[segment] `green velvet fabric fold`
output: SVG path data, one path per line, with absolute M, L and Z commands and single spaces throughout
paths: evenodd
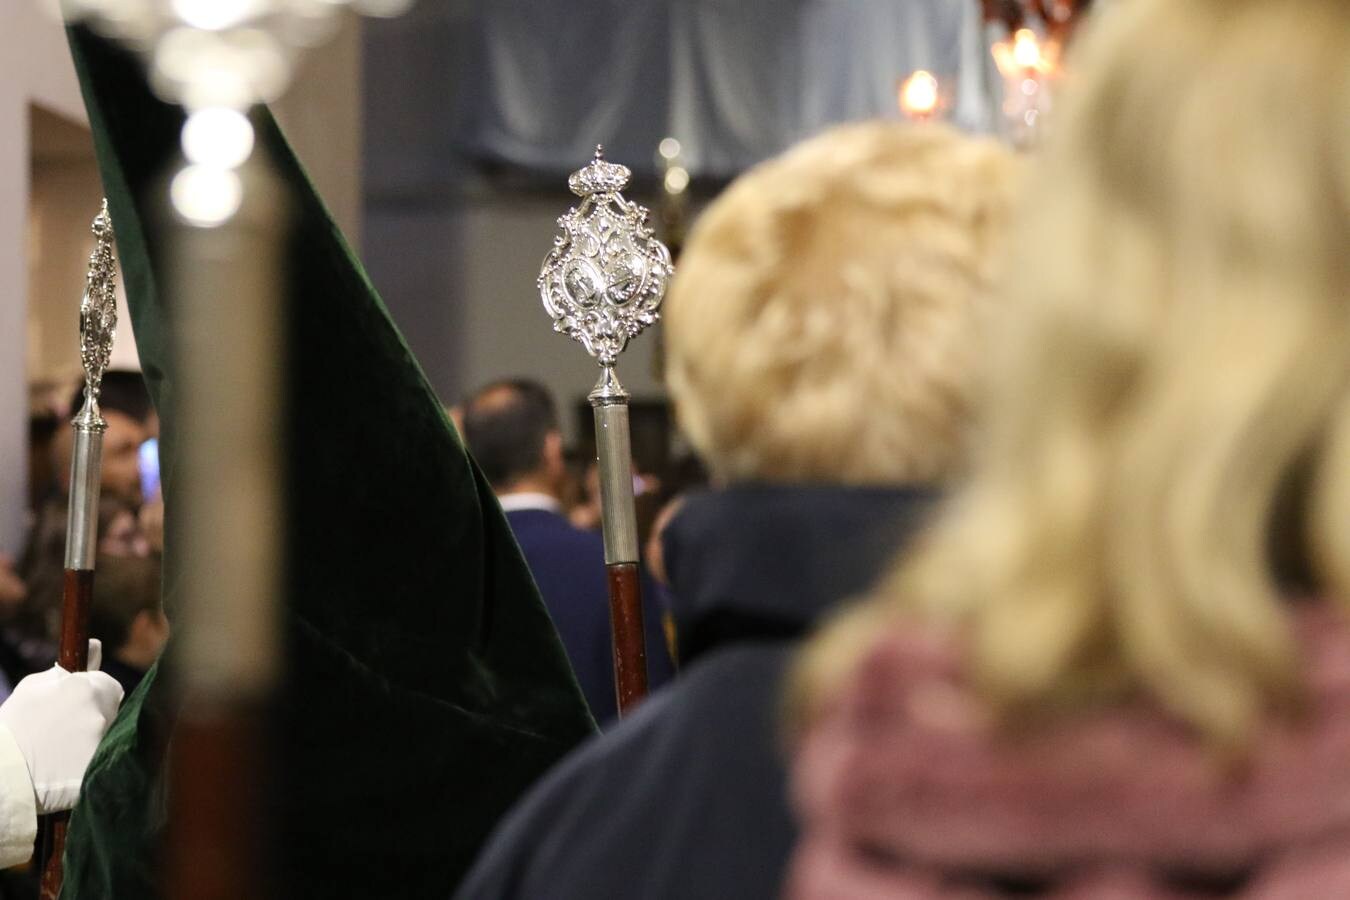
M 260 151 L 270 154 L 289 193 L 295 219 L 286 254 L 288 440 L 284 673 L 277 704 L 274 828 L 284 897 L 448 897 L 500 815 L 536 777 L 594 728 L 553 628 L 501 511 L 440 408 L 421 371 L 269 113 L 255 115 Z M 175 301 L 169 294 L 164 240 L 156 230 L 163 181 L 176 158 L 182 111 L 153 97 L 135 58 L 78 26 L 69 35 L 115 229 L 138 350 L 162 422 L 161 467 L 168 519 L 175 515 L 176 375 L 168 339 Z M 166 829 L 165 752 L 173 728 L 171 653 L 127 700 L 90 767 L 68 837 L 64 899 L 159 896 L 158 860 Z M 193 589 L 178 571 L 172 543 L 165 548 L 165 603 L 171 619 L 176 600 Z

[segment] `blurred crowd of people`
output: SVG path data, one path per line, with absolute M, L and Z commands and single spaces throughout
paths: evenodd
M 104 373 L 98 406 L 107 425 L 102 447 L 96 571 L 98 584 L 91 613 L 91 635 L 104 643 L 104 670 L 115 675 L 128 694 L 157 657 L 168 637 L 168 623 L 160 604 L 160 559 L 163 547 L 163 506 L 158 483 L 157 446 L 158 420 L 140 372 L 115 370 Z M 61 624 L 62 594 L 73 433 L 68 423 L 84 402 L 82 380 L 62 408 L 35 410 L 30 421 L 30 501 L 28 539 L 17 559 L 0 558 L 0 671 L 4 696 L 24 676 L 45 670 L 55 662 Z
M 604 727 L 618 715 L 613 667 L 604 549 L 598 521 L 598 482 L 593 468 L 581 476 L 566 463 L 556 406 L 547 389 L 535 382 L 519 379 L 493 383 L 478 390 L 466 401 L 457 415 L 465 442 L 497 496 L 543 598 L 593 716 Z M 665 611 L 655 584 L 646 578 L 643 593 L 649 676 L 653 685 L 665 683 L 674 671 L 663 627 Z
M 602 728 L 611 725 L 617 714 L 603 546 L 598 465 L 595 458 L 565 447 L 556 401 L 544 384 L 516 377 L 486 384 L 446 411 L 499 500 L 559 634 L 592 713 Z M 650 686 L 657 687 L 671 679 L 679 663 L 678 635 L 663 557 L 662 534 L 667 523 L 689 493 L 708 485 L 708 472 L 696 455 L 684 454 L 650 472 L 634 459 L 634 492 L 639 540 L 643 556 L 641 579 Z

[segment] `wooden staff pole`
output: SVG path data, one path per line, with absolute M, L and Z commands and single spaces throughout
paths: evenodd
M 81 359 L 85 375 L 84 403 L 72 422 L 74 434 L 65 556 L 62 621 L 57 663 L 68 671 L 84 671 L 88 665 L 89 619 L 93 592 L 101 473 L 100 468 L 102 440 L 106 425 L 100 414 L 98 402 L 103 374 L 109 361 L 116 322 L 115 272 L 112 229 L 105 200 L 91 227 L 97 243 L 90 257 L 80 312 Z M 69 812 L 50 815 L 44 829 L 47 856 L 40 883 L 40 900 L 57 900 L 63 881 L 63 858 Z

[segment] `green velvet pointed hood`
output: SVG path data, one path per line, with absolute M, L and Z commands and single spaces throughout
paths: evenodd
M 539 595 L 493 495 L 451 428 L 419 367 L 272 118 L 262 110 L 255 118 L 260 145 L 272 156 L 293 198 L 294 225 L 286 256 L 288 442 L 284 677 L 280 688 L 276 812 L 284 897 L 448 897 L 499 816 L 544 770 L 594 728 Z M 183 112 L 154 98 L 134 57 L 81 27 L 69 35 L 115 228 L 138 352 L 162 422 L 161 463 L 167 518 L 174 516 L 177 379 L 167 337 L 174 306 L 166 273 L 165 244 L 154 231 L 155 194 L 176 154 Z M 64 898 L 149 898 L 157 895 L 157 855 L 166 822 L 163 762 L 174 719 L 161 665 L 129 696 L 89 770 L 68 838 Z M 165 604 L 171 620 L 176 599 L 193 590 L 176 569 L 173 544 L 165 548 Z

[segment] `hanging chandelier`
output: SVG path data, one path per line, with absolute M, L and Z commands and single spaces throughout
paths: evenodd
M 981 0 L 985 21 L 1004 32 L 1004 36 L 992 44 L 991 51 L 998 70 L 1003 79 L 1002 119 L 1004 136 L 1015 146 L 1028 149 L 1036 144 L 1052 105 L 1054 81 L 1062 74 L 1061 58 L 1075 27 L 1092 4 L 1092 0 Z

